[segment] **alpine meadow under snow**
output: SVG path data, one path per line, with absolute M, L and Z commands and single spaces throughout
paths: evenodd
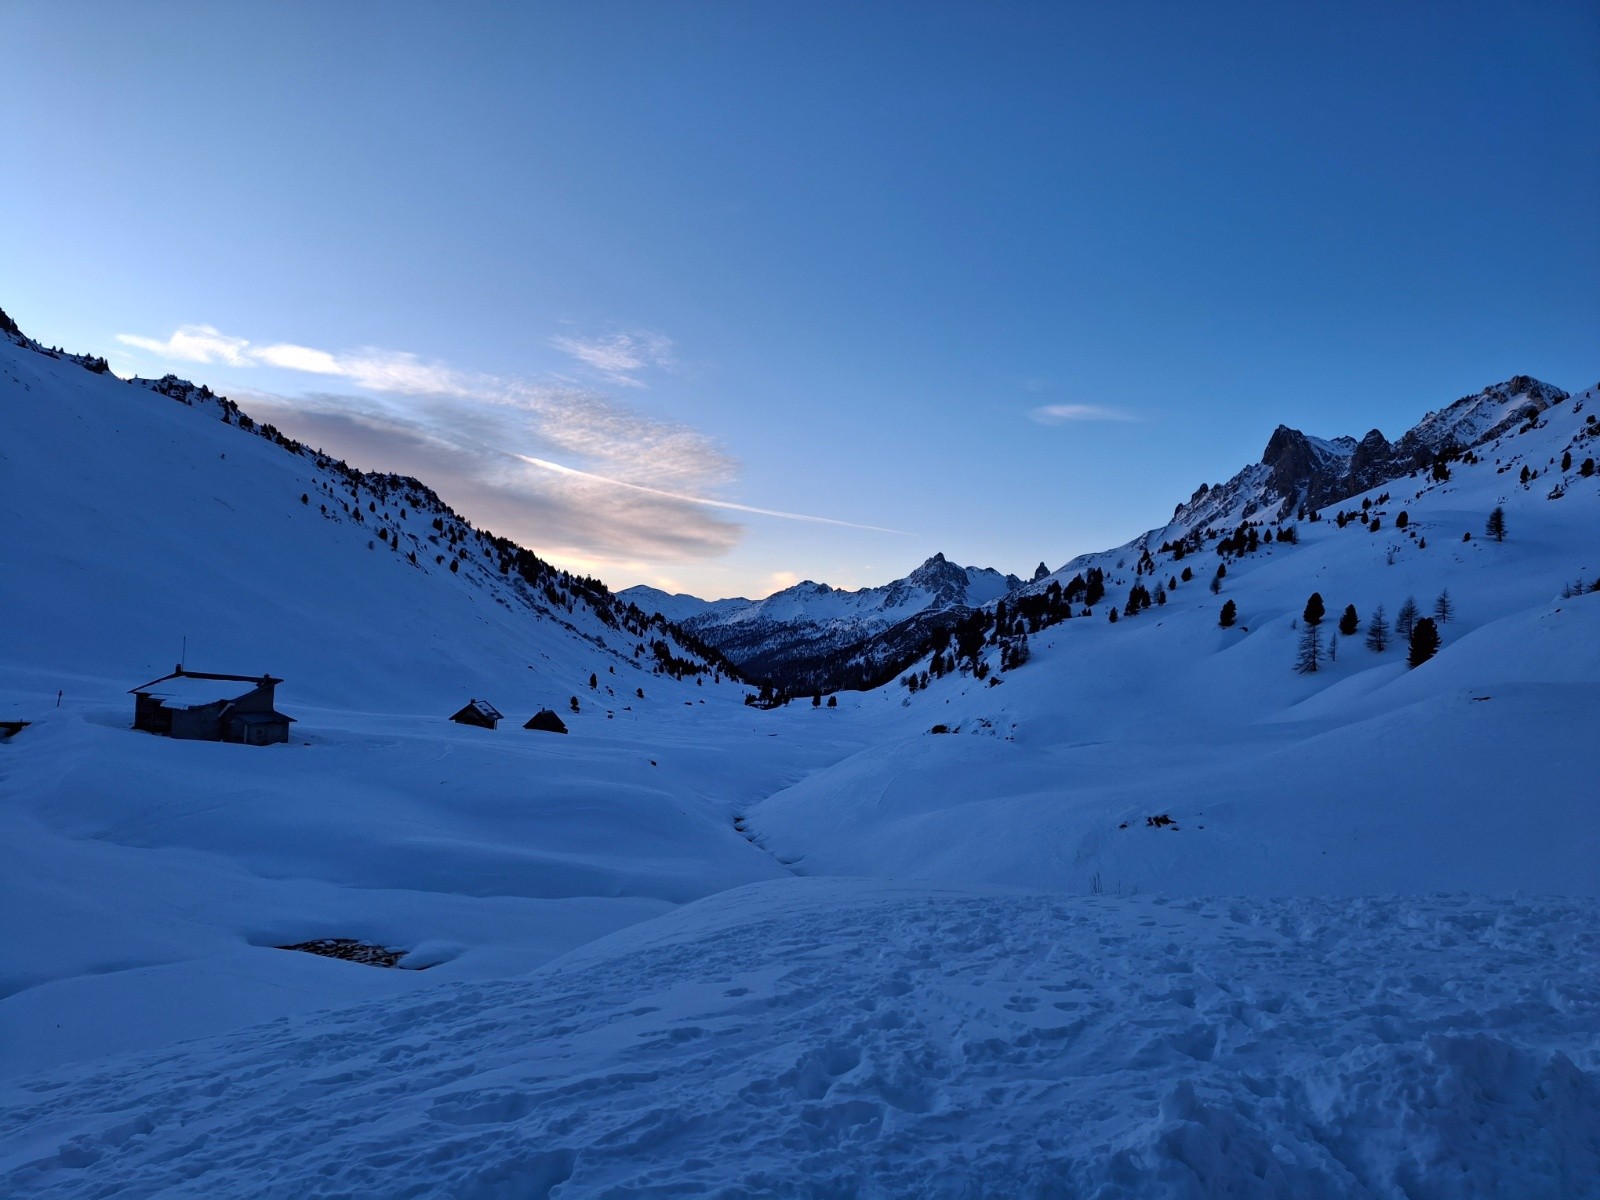
M 1522 376 L 1435 411 L 1399 440 L 1273 434 L 1263 461 L 1178 506 L 1171 525 L 1025 580 L 932 558 L 904 581 L 850 594 L 807 583 L 759 603 L 611 592 L 470 525 L 419 480 L 358 473 L 183 380 L 118 380 L 102 361 L 39 347 L 0 314 L 0 513 L 13 547 L 0 581 L 0 937 L 0 1191 L 9 1196 L 321 1196 L 1600 1197 L 1600 842 L 1594 750 L 1600 690 L 1600 389 L 1571 395 Z M 180 663 L 189 671 L 275 678 L 290 740 L 262 748 L 133 730 L 134 689 Z M 505 714 L 494 730 L 448 720 L 475 699 Z M 569 733 L 523 727 L 549 708 Z

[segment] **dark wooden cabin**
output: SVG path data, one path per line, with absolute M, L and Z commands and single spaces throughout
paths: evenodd
M 180 665 L 173 673 L 130 690 L 135 696 L 134 728 L 179 739 L 221 741 L 252 745 L 264 745 L 287 742 L 292 718 L 275 710 L 275 686 L 283 681 L 265 674 L 259 677 L 187 671 Z
M 525 729 L 546 731 L 564 734 L 568 733 L 568 729 L 558 714 L 547 708 L 541 710 L 524 724 Z
M 499 720 L 503 719 L 503 715 L 488 702 L 474 699 L 452 716 L 450 720 L 459 723 L 494 730 Z

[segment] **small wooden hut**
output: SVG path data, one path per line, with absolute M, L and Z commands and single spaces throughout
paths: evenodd
M 471 699 L 468 704 L 450 717 L 453 722 L 494 730 L 497 726 L 498 721 L 503 719 L 503 714 L 486 701 Z

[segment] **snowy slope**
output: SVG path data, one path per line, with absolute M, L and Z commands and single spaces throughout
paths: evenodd
M 445 716 L 475 696 L 485 696 L 509 715 L 563 702 L 595 673 L 617 671 L 628 694 L 649 678 L 648 660 L 634 651 L 641 642 L 666 639 L 678 656 L 693 656 L 666 631 L 619 628 L 622 606 L 596 585 L 546 568 L 536 585 L 501 571 L 502 551 L 414 480 L 362 474 L 244 427 L 238 413 L 211 392 L 173 380 L 129 384 L 0 337 L 0 521 L 19 532 L 26 568 L 0 575 L 0 606 L 8 616 L 0 635 L 0 682 L 47 695 L 78 691 L 81 679 L 116 680 L 125 689 L 171 671 L 186 644 L 191 669 L 282 676 L 281 707 L 326 702 L 387 712 L 429 707 Z
M 15 915 L 0 941 L 0 1072 L 237 1027 L 261 1019 L 412 987 L 523 970 L 596 935 L 722 888 L 786 873 L 732 830 L 727 808 L 799 773 L 776 747 L 766 763 L 740 764 L 695 743 L 739 738 L 722 726 L 752 721 L 739 685 L 657 672 L 656 643 L 684 662 L 695 658 L 668 630 L 637 624 L 600 589 L 551 571 L 532 584 L 499 569 L 502 551 L 414 482 L 361 475 L 243 427 L 241 415 L 210 393 L 168 379 L 154 388 L 121 381 L 13 338 L 0 338 L 0 518 L 21 546 L 0 580 L 0 717 L 33 724 L 0 748 L 0 908 Z M 282 675 L 277 704 L 296 719 L 291 745 L 264 749 L 171 741 L 131 730 L 132 687 L 171 670 L 187 638 L 190 668 Z M 325 937 L 354 937 L 417 952 L 427 973 L 367 969 L 269 948 Z M 474 696 L 489 700 L 508 716 L 495 732 L 452 725 L 445 718 Z M 545 705 L 564 713 L 570 736 L 523 731 L 522 722 Z
M 1299 540 L 1232 557 L 1219 596 L 1205 586 L 1221 557 L 1209 548 L 1181 559 L 1161 553 L 1143 578 L 1166 587 L 1186 565 L 1200 572 L 1171 590 L 1167 602 L 1112 624 L 1108 616 L 1139 579 L 1129 548 L 1082 559 L 1107 571 L 1107 596 L 1093 618 L 1074 618 L 1031 635 L 1031 662 L 1002 676 L 947 675 L 913 694 L 897 688 L 872 697 L 892 735 L 762 803 L 748 818 L 763 843 L 810 874 L 855 873 L 1066 889 L 1281 894 L 1523 889 L 1600 894 L 1600 839 L 1594 774 L 1581 755 L 1600 716 L 1600 593 L 1565 597 L 1575 583 L 1600 580 L 1600 473 L 1582 476 L 1582 461 L 1600 452 L 1594 393 L 1551 408 L 1539 428 L 1505 434 L 1441 484 L 1424 475 L 1390 484 L 1378 531 L 1329 519 L 1297 525 Z M 1392 618 L 1410 595 L 1429 613 L 1443 590 L 1454 599 L 1441 653 L 1417 670 L 1407 670 L 1403 644 L 1377 655 L 1349 637 L 1315 674 L 1295 674 L 1301 611 L 1314 590 L 1326 598 L 1325 642 L 1347 603 L 1366 621 L 1380 603 Z M 1484 537 L 1485 516 L 1499 505 L 1511 532 L 1502 544 Z M 1220 628 L 1218 610 L 1229 599 L 1239 607 L 1236 627 Z M 1521 485 L 1522 466 L 1542 472 Z
M 694 647 L 581 579 L 500 569 L 507 553 L 412 481 L 360 476 L 248 429 L 217 397 L 172 381 L 146 388 L 0 337 L 0 516 L 21 547 L 0 579 L 0 715 L 34 722 L 0 746 L 0 912 L 0 1025 L 0 1193 L 23 1196 L 551 1195 L 1585 1197 L 1600 1195 L 1600 1000 L 1592 976 L 1599 854 L 1592 747 L 1600 687 L 1600 483 L 1595 393 L 1549 403 L 1530 424 L 1516 395 L 1456 409 L 1440 427 L 1492 431 L 1442 482 L 1425 472 L 1343 500 L 1284 540 L 1219 555 L 1215 533 L 1179 558 L 1151 534 L 1033 581 L 989 580 L 1008 605 L 1097 566 L 1108 590 L 1091 615 L 1033 630 L 1028 662 L 968 674 L 761 712 L 715 669 L 677 679 L 651 645 L 692 664 Z M 186 635 L 191 667 L 281 674 L 280 707 L 298 719 L 291 745 L 262 748 L 178 742 L 131 731 L 128 687 L 169 670 Z M 1314 675 L 1292 671 L 1307 594 L 1324 594 L 1329 632 L 1343 608 L 1432 601 L 1446 587 L 1455 602 L 1440 654 L 1414 671 L 1347 638 Z M 403 952 L 392 970 L 277 948 L 343 937 Z M 477 695 L 513 717 L 494 732 L 451 725 L 444 716 Z M 524 716 L 545 705 L 563 713 L 569 736 L 523 731 Z M 1110 622 L 1140 583 L 1160 584 L 1166 602 Z M 924 565 L 976 603 L 972 573 L 936 560 Z M 891 607 L 935 604 L 914 573 Z M 1506 512 L 1506 541 L 1483 536 L 1494 506 Z M 841 603 L 819 588 L 790 612 Z
M 933 891 L 847 881 L 806 881 L 732 891 L 603 940 L 524 978 L 431 991 L 21 1084 L 0 1107 L 0 1177 L 9 1196 L 550 1196 L 1223 1197 L 1490 1197 L 1584 1200 L 1600 1195 L 1597 910 L 1594 901 L 1324 900 L 1287 904 Z

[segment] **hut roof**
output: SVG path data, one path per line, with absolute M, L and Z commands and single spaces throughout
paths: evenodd
M 469 712 L 475 712 L 483 718 L 497 721 L 503 719 L 503 715 L 490 702 L 473 699 L 455 715 L 460 716 Z
M 558 715 L 552 710 L 547 708 L 541 710 L 525 723 L 524 728 L 567 734 L 567 727 Z
M 168 708 L 191 708 L 236 699 L 264 685 L 275 685 L 283 681 L 269 675 L 249 676 L 193 672 L 180 669 L 172 674 L 131 689 L 132 693 L 148 695 L 160 699 Z

